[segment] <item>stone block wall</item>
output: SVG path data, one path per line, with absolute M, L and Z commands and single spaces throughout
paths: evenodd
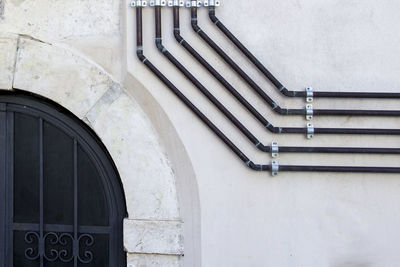
M 124 223 L 124 245 L 128 255 L 128 266 L 179 266 L 184 253 L 183 244 L 183 222 L 180 213 L 174 173 L 168 160 L 160 145 L 158 137 L 150 121 L 133 97 L 107 74 L 104 70 L 65 48 L 17 34 L 0 34 L 0 90 L 24 90 L 50 99 L 65 107 L 90 126 L 98 135 L 109 151 L 118 169 L 124 188 L 129 216 Z

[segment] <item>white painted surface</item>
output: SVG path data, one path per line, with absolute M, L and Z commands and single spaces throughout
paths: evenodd
M 17 47 L 18 37 L 17 35 L 9 34 L 3 34 L 0 39 L 0 63 L 1 61 L 0 70 L 0 88 L 7 89 L 12 89 L 13 78 L 15 65 L 15 60 Z M 0 15 L 1 13 L 1 2 L 0 4 Z
M 36 41 L 25 38 L 20 38 L 19 49 L 17 55 L 17 59 L 15 77 L 13 87 L 19 89 L 25 90 L 44 95 L 57 102 L 61 103 L 78 117 L 81 119 L 109 88 L 110 79 L 108 75 L 86 61 L 67 50 Z
M 128 257 L 128 267 L 157 267 L 161 266 L 166 267 L 176 267 L 181 266 L 180 263 L 180 258 L 177 256 L 163 255 L 159 255 L 137 254 L 129 254 Z
M 399 175 L 357 174 L 281 173 L 274 179 L 267 173 L 255 173 L 249 170 L 208 130 L 137 59 L 133 48 L 135 44 L 135 10 L 128 13 L 126 25 L 128 61 L 128 71 L 137 77 L 159 102 L 171 119 L 181 136 L 191 159 L 198 179 L 201 208 L 202 244 L 202 266 L 335 266 L 396 266 L 400 259 L 396 247 L 400 232 L 398 226 L 400 220 Z M 216 15 L 290 89 L 301 90 L 310 84 L 317 90 L 348 91 L 399 91 L 400 45 L 398 30 L 400 19 L 397 13 L 400 7 L 398 1 L 354 1 L 346 2 L 334 0 L 320 1 L 309 0 L 273 1 L 256 0 L 252 1 L 223 1 Z M 209 89 L 266 145 L 277 139 L 281 145 L 400 147 L 399 137 L 343 136 L 317 136 L 308 142 L 303 135 L 281 136 L 270 134 L 249 115 L 172 37 L 172 11 L 165 8 L 163 12 L 163 42 L 167 49 L 183 63 Z M 271 158 L 255 149 L 156 49 L 154 43 L 154 10 L 147 7 L 144 11 L 144 54 L 194 102 L 247 154 L 258 163 L 269 163 Z M 305 127 L 306 121 L 301 117 L 285 117 L 274 114 L 191 29 L 189 10 L 181 10 L 181 35 L 241 92 L 275 125 Z M 286 98 L 280 95 L 220 32 L 209 20 L 205 9 L 199 10 L 199 25 L 254 78 L 256 82 L 284 107 L 301 108 L 305 106 L 304 100 Z M 283 164 L 399 166 L 399 156 L 363 155 L 294 155 L 281 154 L 278 160 Z M 316 127 L 365 127 L 400 128 L 400 118 L 319 117 L 312 120 Z M 399 101 L 386 100 L 316 100 L 313 108 L 351 108 L 400 109 Z
M 126 219 L 124 222 L 124 244 L 127 251 L 138 253 L 174 255 L 180 255 L 184 254 L 182 228 L 182 222 L 176 221 L 160 221 L 134 220 Z
M 179 219 L 179 210 L 178 206 L 175 186 L 174 175 L 165 156 L 160 149 L 156 135 L 154 133 L 150 123 L 141 111 L 139 106 L 127 94 L 122 94 L 118 99 L 111 104 L 108 108 L 104 107 L 103 110 L 95 120 L 91 121 L 91 125 L 96 132 L 101 133 L 102 140 L 108 148 L 118 168 L 124 184 L 129 184 L 132 186 L 125 186 L 125 190 L 127 202 L 131 204 L 128 210 L 130 218 L 135 219 L 168 220 Z
M 51 41 L 73 38 L 79 36 L 113 35 L 119 32 L 120 26 L 120 1 L 96 0 L 88 0 L 84 1 L 76 0 L 65 1 L 51 0 L 7 0 L 4 10 L 4 17 L 0 24 L 0 31 L 21 33 L 30 35 L 36 38 Z
M 116 81 L 121 82 L 123 65 L 121 45 L 121 2 L 117 0 L 88 0 L 84 1 L 76 0 L 63 1 L 55 0 L 8 0 L 4 7 L 4 13 L 3 17 L 0 10 L 0 32 L 11 32 L 30 36 L 51 43 L 63 44 L 76 51 L 95 61 L 102 66 L 105 70 L 114 75 Z
M 187 190 L 180 199 L 181 213 L 201 224 L 201 237 L 199 227 L 189 228 L 184 224 L 185 244 L 191 244 L 192 250 L 185 250 L 184 266 L 274 266 L 330 266 L 334 267 L 355 266 L 396 266 L 400 259 L 396 244 L 400 236 L 399 224 L 400 220 L 400 175 L 360 174 L 314 174 L 282 173 L 274 179 L 267 173 L 255 173 L 249 170 L 166 89 L 137 59 L 135 53 L 135 16 L 127 1 L 75 1 L 46 3 L 30 0 L 23 1 L 9 0 L 5 8 L 4 18 L 0 22 L 0 30 L 25 34 L 67 47 L 66 51 L 76 51 L 100 65 L 127 87 L 123 94 L 109 82 L 106 93 L 98 98 L 100 105 L 91 108 L 87 119 L 102 118 L 103 122 L 98 124 L 98 131 L 112 131 L 105 126 L 114 107 L 125 108 L 124 102 L 133 96 L 145 111 L 161 138 L 164 147 L 154 144 L 154 151 L 161 152 L 165 149 L 171 160 L 174 173 L 179 174 L 177 189 Z M 400 3 L 396 1 L 359 0 L 346 2 L 334 0 L 244 1 L 223 1 L 217 12 L 219 18 L 289 89 L 300 90 L 311 84 L 316 90 L 349 91 L 400 91 L 400 38 L 398 32 Z M 173 39 L 171 9 L 163 9 L 163 23 L 164 45 L 181 61 L 266 145 L 277 139 L 280 145 L 400 147 L 400 139 L 396 137 L 345 136 L 317 136 L 309 142 L 303 136 L 279 136 L 268 133 Z M 257 151 L 154 47 L 154 10 L 146 8 L 144 12 L 145 55 L 204 111 L 247 154 L 258 163 L 269 163 L 270 157 Z M 190 28 L 190 15 L 187 9 L 181 11 L 182 36 L 196 49 L 267 117 L 277 126 L 304 126 L 306 122 L 302 117 L 285 117 L 274 114 Z M 304 108 L 304 100 L 282 97 L 218 30 L 208 19 L 206 9 L 199 11 L 199 25 L 222 47 L 283 107 Z M 278 160 L 283 164 L 356 165 L 399 166 L 399 156 L 363 155 L 281 155 Z M 316 127 L 367 127 L 400 128 L 400 120 L 396 118 L 319 117 L 312 120 Z M 399 109 L 399 102 L 387 100 L 345 100 L 333 101 L 320 99 L 314 103 L 314 108 L 352 108 Z M 158 206 L 154 200 L 132 188 L 126 196 L 134 201 L 139 197 L 145 201 L 144 205 L 132 210 L 133 218 L 146 217 L 155 210 L 169 219 L 179 214 L 176 206 Z M 137 254 L 128 256 L 128 262 L 134 266 L 178 266 L 179 257 Z M 156 187 L 134 179 L 134 183 L 151 195 Z M 200 204 L 190 198 L 190 191 L 198 185 Z M 111 146 L 119 142 L 110 133 L 107 143 Z M 119 160 L 114 152 L 121 166 L 127 166 L 125 153 Z M 167 191 L 172 188 L 161 183 L 160 187 Z M 168 203 L 173 203 L 170 193 L 166 193 Z M 149 181 L 157 182 L 159 177 L 155 174 Z M 118 9 L 122 5 L 124 22 Z M 178 155 L 190 155 L 181 161 Z M 161 176 L 168 180 L 170 176 L 166 172 Z M 78 12 L 65 12 L 80 7 Z M 63 98 L 68 109 L 68 98 Z M 191 213 L 200 213 L 200 219 Z M 36 73 L 34 69 L 25 73 Z M 184 183 L 186 176 L 190 183 Z

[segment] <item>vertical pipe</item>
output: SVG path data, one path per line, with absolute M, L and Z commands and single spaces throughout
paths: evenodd
M 231 150 L 233 152 L 252 170 L 261 171 L 272 171 L 272 165 L 265 165 L 255 164 L 243 153 L 235 145 L 232 141 L 228 138 L 194 105 L 153 65 L 143 54 L 142 40 L 137 39 L 137 45 L 138 43 L 137 52 L 137 56 L 167 87 L 200 119 L 222 140 Z M 298 166 L 284 165 L 283 167 L 289 171 L 297 170 L 298 171 L 310 171 L 312 172 L 320 170 L 318 169 L 334 172 L 344 172 L 342 171 L 351 172 L 353 169 L 357 172 L 377 172 L 400 173 L 400 168 L 372 167 L 343 167 L 339 166 L 335 167 L 327 166 Z M 137 28 L 142 27 L 142 16 L 141 7 L 137 7 Z M 292 131 L 293 129 L 287 127 L 286 131 Z M 137 29 L 137 33 L 143 29 Z M 162 47 L 161 43 L 158 44 Z

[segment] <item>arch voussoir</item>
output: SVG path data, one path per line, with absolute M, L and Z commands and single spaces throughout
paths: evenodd
M 158 141 L 157 135 L 146 115 L 134 99 L 116 82 L 103 70 L 97 65 L 67 49 L 25 36 L 14 34 L 0 34 L 0 89 L 28 91 L 49 99 L 56 102 L 70 111 L 76 116 L 87 123 L 96 133 L 103 142 L 113 159 L 121 177 L 125 193 L 129 218 L 125 220 L 124 239 L 125 247 L 129 254 L 128 259 L 135 261 L 141 258 L 146 258 L 151 254 L 161 255 L 160 262 L 166 257 L 168 262 L 179 262 L 179 258 L 183 253 L 183 225 L 180 214 L 176 189 L 174 173 Z M 143 244 L 139 248 L 131 244 Z M 167 237 L 159 240 L 159 235 Z

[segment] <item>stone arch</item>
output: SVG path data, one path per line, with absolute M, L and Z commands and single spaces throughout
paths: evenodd
M 73 53 L 69 49 L 17 34 L 0 34 L 0 89 L 22 90 L 36 94 L 56 102 L 68 110 L 91 127 L 107 148 L 117 167 L 123 184 L 129 217 L 124 221 L 124 244 L 128 254 L 128 263 L 139 264 L 170 266 L 178 266 L 182 261 L 189 266 L 199 266 L 200 256 L 199 202 L 196 182 L 190 162 L 176 132 L 159 105 L 149 96 L 140 95 L 138 104 L 136 92 L 144 92 L 143 88 L 131 78 L 126 82 L 125 89 L 94 63 Z M 160 142 L 173 139 L 173 145 L 162 146 Z M 167 134 L 167 139 L 160 138 L 158 133 Z M 145 107 L 151 101 L 151 110 Z M 157 112 L 157 116 L 147 113 Z

